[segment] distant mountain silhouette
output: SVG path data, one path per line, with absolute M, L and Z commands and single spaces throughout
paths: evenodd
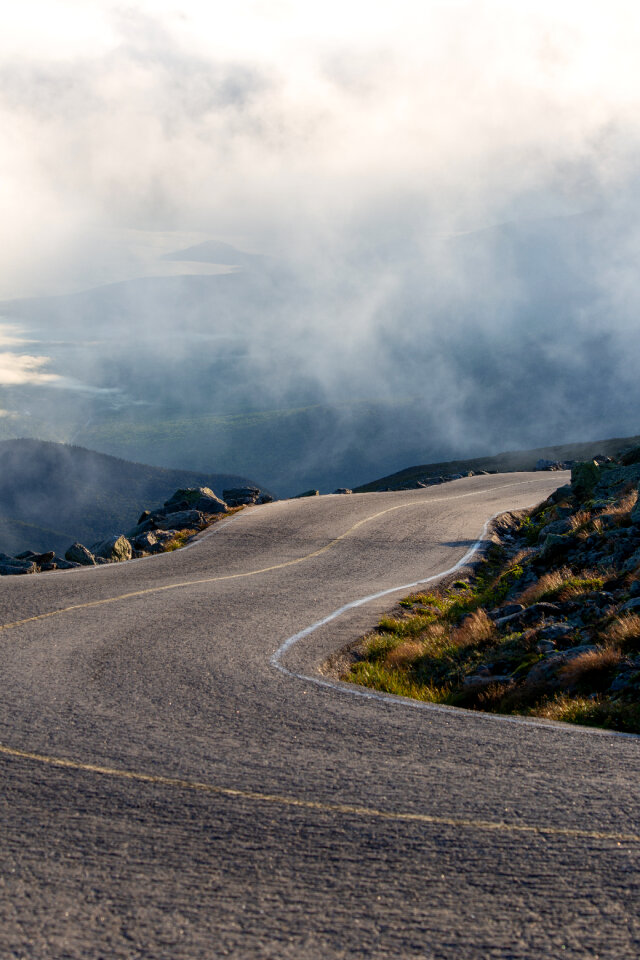
M 127 461 L 80 447 L 31 439 L 0 441 L 0 551 L 12 555 L 26 549 L 63 551 L 75 540 L 90 543 L 133 526 L 143 508 L 160 506 L 177 488 L 189 486 L 209 486 L 220 496 L 224 487 L 242 486 L 252 482 L 239 475 L 164 469 Z

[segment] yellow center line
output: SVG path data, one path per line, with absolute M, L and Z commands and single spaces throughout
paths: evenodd
M 56 767 L 149 784 L 216 795 L 261 803 L 268 803 L 325 813 L 422 824 L 498 832 L 579 839 L 607 840 L 619 843 L 640 843 L 640 834 L 590 830 L 464 818 L 398 811 L 387 811 L 368 806 L 315 801 L 289 796 L 220 786 L 210 783 L 143 773 L 20 750 L 0 744 L 0 753 L 13 758 L 31 761 Z
M 233 574 L 172 583 L 130 592 L 102 599 L 72 605 L 0 625 L 0 632 L 67 613 L 96 607 L 147 595 L 199 585 L 251 577 L 297 565 L 319 556 L 333 548 L 360 527 L 394 511 L 422 504 L 419 500 L 394 506 L 362 519 L 354 524 L 346 531 L 322 547 L 304 556 L 255 570 Z M 433 498 L 423 502 L 429 504 L 438 502 L 449 501 L 475 496 L 486 491 L 473 491 L 473 492 L 450 497 Z M 500 485 L 499 489 L 543 481 L 530 480 Z

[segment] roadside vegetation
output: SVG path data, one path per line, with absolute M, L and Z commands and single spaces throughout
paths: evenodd
M 535 510 L 504 515 L 495 524 L 491 542 L 469 576 L 404 598 L 393 612 L 381 619 L 375 632 L 361 640 L 351 651 L 351 665 L 342 679 L 411 698 L 477 710 L 544 718 L 640 734 L 640 506 L 637 487 L 640 474 L 638 463 L 603 462 L 574 466 L 571 486 L 562 487 Z

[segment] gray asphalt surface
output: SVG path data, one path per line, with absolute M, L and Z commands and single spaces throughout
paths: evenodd
M 287 638 L 357 598 L 443 571 L 464 556 L 490 514 L 538 502 L 567 478 L 562 474 L 515 474 L 470 478 L 427 490 L 288 501 L 247 510 L 215 527 L 191 548 L 152 559 L 82 571 L 1 580 L 0 623 L 17 625 L 0 630 L 0 856 L 0 958 L 388 958 L 635 958 L 640 954 L 638 780 L 640 739 L 521 722 L 354 696 L 347 687 L 328 688 L 276 671 L 269 659 Z M 372 625 L 393 595 L 348 613 L 290 648 L 282 662 L 293 673 L 314 677 L 324 656 Z

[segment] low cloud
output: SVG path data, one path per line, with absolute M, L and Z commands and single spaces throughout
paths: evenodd
M 0 385 L 7 386 L 53 384 L 61 379 L 56 373 L 47 372 L 46 368 L 51 360 L 47 357 L 16 354 L 7 352 L 0 352 Z

